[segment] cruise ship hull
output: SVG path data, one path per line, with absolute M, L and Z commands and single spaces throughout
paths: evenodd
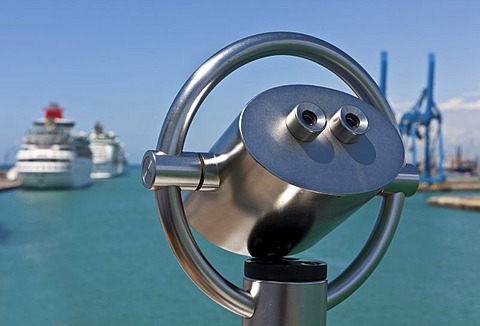
M 21 181 L 24 188 L 39 189 L 76 188 L 89 186 L 92 182 L 90 175 L 92 168 L 92 164 L 91 160 L 84 158 L 77 158 L 69 162 L 22 162 L 17 165 L 18 173 L 18 177 Z
M 105 179 L 121 175 L 124 173 L 125 167 L 123 163 L 106 162 L 104 163 L 95 163 L 91 174 L 92 179 Z

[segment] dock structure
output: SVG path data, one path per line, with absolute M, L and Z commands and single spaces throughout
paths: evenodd
M 4 170 L 0 170 L 0 191 L 3 191 L 15 189 L 20 187 L 21 186 L 21 182 L 18 180 L 8 180 L 6 177 L 6 173 L 8 172 Z
M 419 187 L 419 191 L 430 192 L 438 192 L 461 191 L 480 191 L 480 182 L 463 182 L 445 181 L 445 182 L 429 184 L 427 183 L 421 183 Z
M 480 211 L 480 196 L 465 197 L 443 196 L 437 196 L 427 199 L 428 205 L 445 207 L 462 209 L 469 210 Z

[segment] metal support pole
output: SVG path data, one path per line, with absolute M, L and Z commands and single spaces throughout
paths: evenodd
M 255 302 L 255 312 L 252 317 L 242 319 L 242 326 L 285 326 L 289 325 L 302 326 L 325 326 L 327 309 L 327 284 L 326 275 L 327 267 L 325 263 L 319 261 L 303 260 L 288 258 L 283 258 L 278 260 L 270 261 L 259 259 L 250 259 L 245 262 L 245 268 L 244 289 L 252 294 Z

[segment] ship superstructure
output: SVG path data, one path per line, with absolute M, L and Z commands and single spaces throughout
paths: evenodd
M 112 131 L 105 133 L 101 123 L 97 122 L 94 127 L 94 131 L 89 134 L 88 136 L 93 157 L 93 168 L 91 177 L 95 179 L 101 179 L 108 178 L 120 175 L 124 173 L 126 168 L 126 154 L 124 144 L 120 141 L 119 137 L 112 132 Z
M 27 133 L 23 140 L 21 149 L 16 156 L 15 170 L 24 188 L 72 188 L 83 187 L 91 184 L 92 156 L 89 146 L 89 141 L 87 137 L 73 134 L 73 128 L 75 124 L 72 120 L 63 118 L 63 109 L 53 102 L 45 110 L 44 118 L 35 120 L 33 124 L 34 128 Z

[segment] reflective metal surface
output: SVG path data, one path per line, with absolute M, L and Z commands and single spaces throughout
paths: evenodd
M 347 298 L 359 288 L 368 278 L 373 272 L 384 256 L 392 240 L 399 222 L 405 197 L 403 193 L 384 195 L 381 209 L 373 229 L 368 240 L 360 252 L 350 265 L 335 279 L 331 282 L 329 282 L 328 289 L 327 305 L 329 309 L 333 308 Z
M 360 65 L 343 52 L 330 44 L 310 36 L 294 33 L 267 33 L 249 37 L 234 43 L 220 51 L 209 59 L 193 74 L 180 91 L 171 106 L 158 140 L 157 150 L 173 156 L 181 154 L 188 129 L 196 112 L 205 98 L 220 81 L 233 71 L 247 63 L 260 58 L 276 55 L 289 55 L 304 58 L 322 65 L 341 78 L 354 92 L 358 97 L 383 113 L 389 122 L 396 126 L 394 115 L 376 84 Z M 252 316 L 255 310 L 255 300 L 249 292 L 241 289 L 226 280 L 212 267 L 201 253 L 189 229 L 182 202 L 179 188 L 170 186 L 156 191 L 157 204 L 163 228 L 170 245 L 184 271 L 202 291 L 222 306 L 239 315 L 248 318 Z M 376 240 L 390 237 L 390 228 L 381 228 L 377 227 L 365 247 L 375 246 L 376 250 L 364 250 L 360 259 L 371 262 L 379 261 L 391 241 L 380 241 L 377 245 Z M 404 196 L 396 194 L 387 197 L 388 202 L 378 220 L 376 225 L 388 225 L 395 224 L 396 212 L 400 210 Z M 341 279 L 332 287 L 329 302 L 337 303 L 358 287 L 358 280 L 347 277 Z M 372 271 L 364 264 L 354 264 L 346 271 L 348 275 L 368 275 Z M 242 149 L 231 148 L 233 155 Z M 364 180 L 359 176 L 357 182 Z M 150 180 L 147 172 L 146 181 Z M 221 172 L 221 161 L 218 168 Z
M 299 326 L 322 326 L 326 325 L 326 313 L 327 281 L 303 283 L 262 281 L 244 278 L 244 288 L 253 295 L 256 302 L 256 307 L 254 315 L 250 318 L 243 318 L 242 323 L 243 326 L 265 326 L 269 325 L 282 326 L 292 325 Z
M 420 180 L 419 171 L 417 167 L 411 164 L 406 164 L 395 179 L 383 189 L 383 194 L 392 194 L 402 192 L 408 197 L 413 196 L 417 191 L 419 186 Z
M 225 308 L 243 317 L 250 317 L 254 314 L 255 303 L 253 298 L 250 293 L 238 287 L 227 280 L 214 269 L 203 255 L 195 241 L 191 233 L 185 218 L 180 219 L 161 219 L 161 223 L 168 241 L 174 254 L 185 272 L 198 287 L 213 300 Z M 168 214 L 174 214 L 174 216 L 184 216 L 179 188 L 170 186 L 154 193 L 157 201 L 157 206 L 160 216 Z M 171 202 L 172 198 L 178 202 Z
M 211 150 L 223 162 L 218 164 L 220 173 L 220 187 L 214 192 L 208 193 L 192 192 L 185 201 L 185 211 L 191 225 L 206 239 L 227 250 L 244 255 L 257 257 L 286 256 L 300 252 L 314 245 L 396 177 L 402 166 L 404 154 L 402 141 L 395 129 L 382 114 L 366 103 L 345 93 L 314 86 L 294 85 L 278 87 L 264 92 L 252 100 Z M 363 130 L 362 138 L 352 143 L 345 143 L 326 130 L 308 143 L 299 140 L 289 132 L 285 119 L 298 104 L 306 102 L 322 108 L 328 125 L 334 120 L 340 108 L 345 111 L 355 105 L 356 115 L 362 109 L 362 120 L 370 119 L 370 128 Z
M 331 122 L 329 125 L 330 129 L 337 139 L 344 143 L 354 143 L 358 141 L 367 131 L 369 123 L 367 117 L 363 111 L 359 108 L 355 106 L 351 105 L 345 105 L 338 110 L 333 117 Z
M 214 155 L 209 153 L 184 153 L 180 156 L 173 156 L 167 155 L 163 152 L 147 151 L 144 156 L 142 163 L 142 181 L 145 188 L 151 190 L 173 185 L 180 187 L 182 190 L 201 191 L 211 191 L 215 190 L 219 187 L 220 181 L 217 167 Z
M 301 102 L 292 109 L 285 120 L 287 128 L 294 137 L 301 141 L 311 142 L 325 129 L 327 121 L 324 111 L 316 105 L 310 102 Z

